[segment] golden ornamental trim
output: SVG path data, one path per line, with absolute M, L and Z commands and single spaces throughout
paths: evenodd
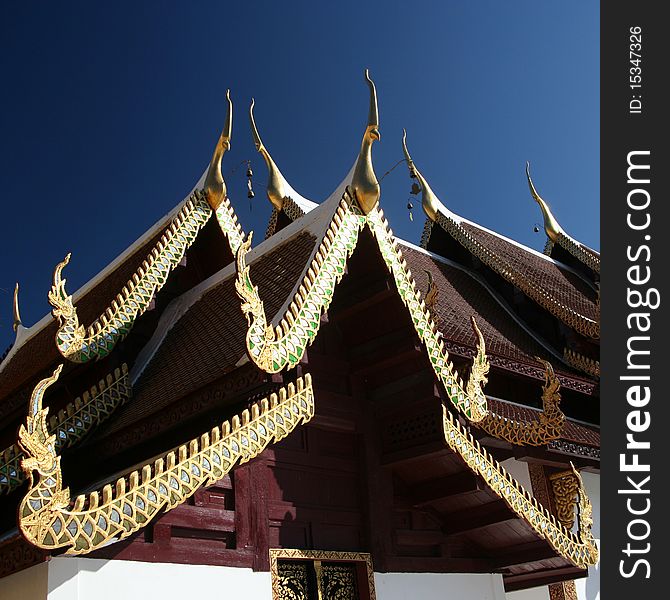
M 380 196 L 380 185 L 375 174 L 372 159 L 372 145 L 376 140 L 380 140 L 379 121 L 376 87 L 369 75 L 369 69 L 365 69 L 365 78 L 369 87 L 370 99 L 368 122 L 363 138 L 351 182 L 351 187 L 364 214 L 368 214 L 378 203 Z
M 545 380 L 542 393 L 542 402 L 543 410 L 538 419 L 529 421 L 518 421 L 490 412 L 477 426 L 493 437 L 507 441 L 515 445 L 543 446 L 553 440 L 560 438 L 565 421 L 565 416 L 559 407 L 561 399 L 560 390 L 560 382 L 553 369 L 552 365 L 547 361 L 537 358 L 545 366 Z
M 62 356 L 72 362 L 81 363 L 106 357 L 113 349 L 118 341 L 122 340 L 131 330 L 136 319 L 145 312 L 154 296 L 165 284 L 171 271 L 180 263 L 186 251 L 195 240 L 199 231 L 212 214 L 204 195 L 192 194 L 145 260 L 105 312 L 88 327 L 80 325 L 72 297 L 66 290 L 62 272 L 70 260 L 70 253 L 55 268 L 52 288 L 48 295 L 49 302 L 53 307 L 52 315 L 60 322 L 56 335 L 56 344 Z
M 34 545 L 47 550 L 64 549 L 66 554 L 84 554 L 117 540 L 124 539 L 150 522 L 159 512 L 171 510 L 193 495 L 198 488 L 211 484 L 220 479 L 236 465 L 246 462 L 260 454 L 268 445 L 284 438 L 301 423 L 309 422 L 315 412 L 311 376 L 301 378 L 221 425 L 117 480 L 114 486 L 106 484 L 101 491 L 79 496 L 72 503 L 69 488 L 63 487 L 60 459 L 55 446 L 55 435 L 49 433 L 46 425 L 48 410 L 41 405 L 45 391 L 59 376 L 62 365 L 48 378 L 37 384 L 31 397 L 28 417 L 19 430 L 19 443 L 26 456 L 21 464 L 29 481 L 29 488 L 19 507 L 19 527 L 26 539 Z
M 327 310 L 332 299 L 335 287 L 344 274 L 347 260 L 355 248 L 359 233 L 365 223 L 365 217 L 347 192 L 345 192 L 299 288 L 278 326 L 274 327 L 269 323 L 257 287 L 251 281 L 249 267 L 246 263 L 246 255 L 251 245 L 253 231 L 239 249 L 237 255 L 237 279 L 235 285 L 238 295 L 242 301 L 241 308 L 249 324 L 246 337 L 247 351 L 252 361 L 260 368 L 269 373 L 276 373 L 286 368 L 292 368 L 300 361 L 307 347 L 315 338 L 320 327 L 321 312 Z
M 572 471 L 569 470 L 549 475 L 558 519 L 569 531 L 573 528 L 575 516 L 575 510 L 578 500 L 580 483 Z
M 579 568 L 585 568 L 595 565 L 599 558 L 599 552 L 591 531 L 593 522 L 591 505 L 579 473 L 573 466 L 572 471 L 579 484 L 579 527 L 576 533 L 572 532 L 559 521 L 526 490 L 465 429 L 447 408 L 443 405 L 443 423 L 445 439 L 450 448 L 461 456 L 471 470 L 482 478 L 496 495 L 505 501 L 516 514 L 530 525 L 539 536 L 547 541 L 558 554 Z
M 252 283 L 246 257 L 251 241 L 251 235 L 238 251 L 236 290 L 242 301 L 241 308 L 249 323 L 246 339 L 247 352 L 251 360 L 264 371 L 272 373 L 296 366 L 319 331 L 321 314 L 330 304 L 336 286 L 344 274 L 347 262 L 356 246 L 360 230 L 367 224 L 376 239 L 386 265 L 394 279 L 401 299 L 409 311 L 417 334 L 426 347 L 435 373 L 444 386 L 454 406 L 470 420 L 478 423 L 487 413 L 487 402 L 481 386 L 485 384 L 488 364 L 481 334 L 479 348 L 467 388 L 456 374 L 438 330 L 410 272 L 392 233 L 379 207 L 363 215 L 351 188 L 347 188 L 294 298 L 277 327 L 269 324 L 257 287 Z
M 548 240 L 552 245 L 557 243 L 578 260 L 595 272 L 600 274 L 600 257 L 597 255 L 585 249 L 583 245 L 567 234 L 560 225 L 554 216 L 545 200 L 540 196 L 535 187 L 530 175 L 530 166 L 528 161 L 526 164 L 526 176 L 530 191 L 533 198 L 539 206 L 543 215 L 544 227 Z
M 387 268 L 394 279 L 399 296 L 408 310 L 415 329 L 426 349 L 434 372 L 443 385 L 453 405 L 471 421 L 478 424 L 488 413 L 487 401 L 482 389 L 485 384 L 489 366 L 481 334 L 473 318 L 473 326 L 479 338 L 479 342 L 470 377 L 466 387 L 455 371 L 437 326 L 429 311 L 391 230 L 381 208 L 378 207 L 367 215 L 366 221 L 377 243 Z
M 126 403 L 132 394 L 127 365 L 125 363 L 95 385 L 49 419 L 48 429 L 51 434 L 55 435 L 55 447 L 56 453 L 75 445 L 94 428 L 106 420 L 120 406 Z M 9 493 L 25 481 L 26 477 L 21 467 L 21 462 L 25 456 L 17 442 L 0 453 L 0 494 Z
M 528 296 L 546 309 L 552 314 L 583 335 L 598 340 L 600 336 L 600 323 L 583 315 L 564 304 L 551 295 L 538 284 L 530 279 L 499 256 L 488 249 L 471 235 L 458 223 L 454 219 L 438 212 L 436 221 L 440 226 L 483 262 L 512 284 L 516 286 Z
M 272 586 L 272 600 L 286 600 L 293 597 L 287 595 L 282 588 L 278 560 L 312 561 L 320 563 L 326 561 L 337 562 L 360 563 L 365 564 L 368 584 L 369 600 L 376 600 L 376 594 L 374 576 L 374 571 L 371 554 L 359 552 L 330 551 L 293 549 L 269 549 L 270 561 L 270 571 Z
M 600 378 L 600 365 L 599 361 L 587 357 L 568 348 L 564 348 L 564 360 L 571 366 L 595 378 Z
M 60 322 L 56 335 L 56 344 L 62 356 L 71 362 L 82 363 L 106 357 L 113 349 L 131 330 L 137 318 L 146 311 L 155 295 L 162 289 L 172 271 L 180 262 L 214 211 L 219 226 L 226 237 L 234 256 L 242 241 L 244 235 L 226 194 L 226 185 L 221 173 L 221 159 L 230 145 L 232 126 L 232 102 L 227 91 L 228 109 L 226 123 L 217 143 L 206 175 L 203 189 L 192 193 L 149 254 L 108 308 L 88 327 L 80 324 L 72 298 L 65 289 L 66 280 L 62 278 L 62 271 L 69 262 L 71 254 L 55 267 L 52 288 L 48 295 L 49 301 L 53 308 L 52 315 Z

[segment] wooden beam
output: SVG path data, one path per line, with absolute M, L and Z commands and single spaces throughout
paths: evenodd
M 589 571 L 572 566 L 568 567 L 509 575 L 504 575 L 503 579 L 504 583 L 505 591 L 509 592 L 547 585 L 564 581 L 587 577 Z
M 435 546 L 444 543 L 444 534 L 438 530 L 423 530 L 401 529 L 397 529 L 394 533 L 396 544 L 403 546 Z
M 468 471 L 463 472 L 431 480 L 412 486 L 411 499 L 412 505 L 417 507 L 457 495 L 474 492 L 482 489 L 479 480 L 475 475 Z
M 557 552 L 544 541 L 531 542 L 514 546 L 508 547 L 499 555 L 493 558 L 493 563 L 496 569 L 508 568 L 557 557 Z
M 433 459 L 442 456 L 447 456 L 452 452 L 446 447 L 446 443 L 441 439 L 436 439 L 433 441 L 396 451 L 384 453 L 380 458 L 380 464 L 387 466 L 392 466 L 409 463 L 417 460 L 426 459 Z
M 457 511 L 444 515 L 445 524 L 443 528 L 444 533 L 450 535 L 457 535 L 467 533 L 493 525 L 504 522 L 517 519 L 518 518 L 503 500 L 498 500 L 481 505 Z
M 387 559 L 386 564 L 387 570 L 382 572 L 446 573 L 490 573 L 494 571 L 491 560 L 479 558 L 457 557 L 453 558 L 445 557 L 412 557 L 392 556 Z

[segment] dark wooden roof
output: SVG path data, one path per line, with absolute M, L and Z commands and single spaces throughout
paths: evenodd
M 460 225 L 470 235 L 496 255 L 502 258 L 530 281 L 538 285 L 560 303 L 582 316 L 595 321 L 599 319 L 596 303 L 596 294 L 595 290 L 571 270 L 552 261 L 544 259 L 525 249 L 520 245 L 514 244 L 501 237 L 470 223 L 464 222 Z

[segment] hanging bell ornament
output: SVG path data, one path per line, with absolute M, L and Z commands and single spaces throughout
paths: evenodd
M 421 189 L 417 182 L 413 182 L 411 188 L 411 192 L 409 192 L 413 195 L 418 195 L 421 191 Z
M 246 177 L 250 179 L 253 175 L 253 171 L 252 171 L 251 167 L 248 167 L 246 173 Z
M 407 204 L 407 208 L 409 212 L 409 220 L 413 222 L 413 215 L 412 211 L 414 207 L 411 201 L 410 200 Z
M 247 183 L 248 191 L 247 197 L 251 200 L 254 196 L 255 195 L 253 190 L 252 188 L 252 184 L 251 179 L 248 179 Z

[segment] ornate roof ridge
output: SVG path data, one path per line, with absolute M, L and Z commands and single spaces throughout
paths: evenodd
M 572 470 L 579 483 L 579 525 L 576 533 L 566 528 L 547 508 L 543 506 L 484 448 L 473 437 L 443 404 L 443 426 L 445 439 L 450 448 L 459 455 L 473 472 L 482 477 L 494 494 L 505 501 L 510 508 L 522 519 L 561 556 L 573 563 L 576 567 L 585 568 L 595 565 L 599 558 L 599 552 L 591 531 L 592 521 L 592 507 L 578 471 L 572 465 Z
M 496 302 L 521 328 L 541 346 L 556 359 L 567 365 L 563 356 L 556 351 L 551 345 L 538 335 L 525 323 L 517 315 L 495 289 L 491 287 L 487 281 L 477 273 L 465 266 L 440 255 L 401 239 L 397 238 L 399 245 L 404 246 L 412 250 L 423 253 L 444 264 L 463 272 L 483 287 Z
M 132 389 L 130 385 L 127 365 L 125 364 L 108 375 L 67 405 L 55 415 L 50 416 L 48 430 L 55 435 L 55 445 L 57 452 L 73 446 L 95 427 L 105 421 L 118 407 L 127 402 L 132 393 Z M 0 452 L 0 495 L 11 492 L 25 480 L 25 475 L 20 466 L 22 458 L 26 457 L 16 443 Z
M 416 167 L 408 152 L 403 137 L 403 146 L 411 176 L 417 177 L 422 185 L 422 204 L 427 215 L 451 236 L 488 266 L 509 282 L 521 289 L 525 294 L 562 321 L 586 337 L 599 339 L 600 333 L 599 322 L 579 313 L 548 293 L 539 285 L 525 277 L 512 265 L 475 238 L 462 226 L 466 223 L 488 232 L 525 250 L 529 250 L 544 260 L 548 259 L 559 267 L 576 274 L 591 287 L 594 286 L 573 269 L 546 256 L 485 228 L 460 217 L 456 218 L 451 211 L 443 211 L 444 206 L 435 195 L 425 179 Z
M 600 253 L 580 242 L 565 232 L 554 216 L 545 200 L 539 195 L 531 178 L 530 173 L 530 163 L 526 161 L 526 176 L 530 191 L 532 196 L 539 206 L 543 215 L 544 228 L 548 239 L 549 252 L 553 243 L 558 244 L 579 261 L 598 274 L 600 273 Z
M 28 417 L 19 432 L 19 443 L 26 455 L 21 464 L 31 484 L 19 507 L 19 528 L 28 541 L 34 545 L 47 550 L 66 549 L 65 554 L 84 554 L 108 544 L 125 538 L 146 525 L 160 512 L 170 510 L 183 503 L 201 487 L 219 480 L 236 465 L 246 462 L 259 454 L 269 445 L 284 438 L 300 424 L 309 421 L 314 414 L 314 401 L 310 375 L 301 378 L 216 427 L 117 479 L 114 486 L 105 484 L 101 494 L 97 491 L 78 496 L 72 503 L 69 488 L 63 486 L 60 459 L 54 447 L 55 436 L 48 432 L 46 424 L 48 409 L 41 406 L 45 390 L 58 378 L 62 365 L 52 375 L 38 383 L 31 397 Z
M 55 341 L 59 351 L 64 358 L 79 363 L 100 359 L 108 355 L 117 343 L 127 335 L 134 325 L 136 318 L 144 313 L 154 297 L 166 283 L 172 270 L 177 267 L 183 257 L 213 213 L 234 255 L 242 240 L 243 233 L 226 195 L 226 186 L 221 173 L 221 160 L 229 147 L 232 128 L 232 102 L 227 92 L 228 109 L 225 127 L 219 138 L 207 173 L 202 191 L 196 190 L 189 198 L 142 263 L 117 296 L 93 323 L 87 327 L 80 325 L 72 298 L 67 294 L 61 272 L 70 260 L 70 253 L 55 269 L 52 289 L 48 297 L 54 309 L 52 315 L 60 321 Z

